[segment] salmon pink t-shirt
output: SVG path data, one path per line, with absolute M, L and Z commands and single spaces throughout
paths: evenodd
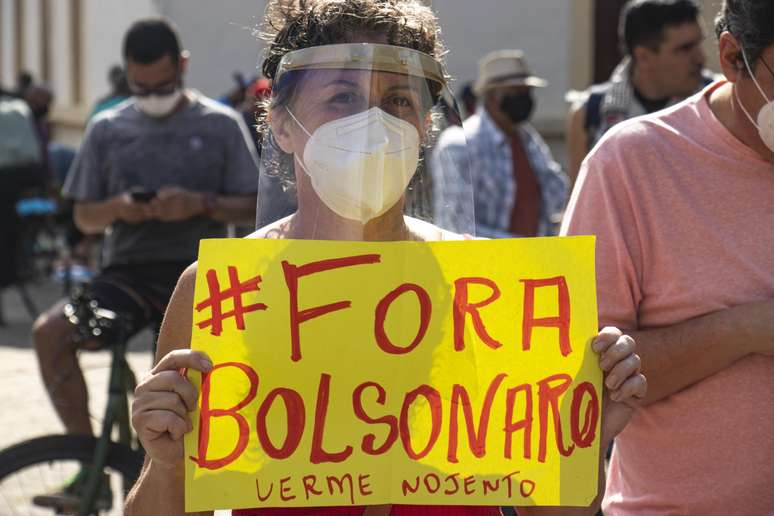
M 707 98 L 722 82 L 667 110 L 625 122 L 611 130 L 585 161 L 565 219 L 563 234 L 597 236 L 597 271 L 600 324 L 635 330 L 660 328 L 742 304 L 774 298 L 774 167 L 736 139 L 712 113 Z M 603 508 L 606 516 L 671 514 L 734 515 L 774 514 L 774 356 L 748 355 L 720 372 L 639 411 L 617 440 L 611 462 Z

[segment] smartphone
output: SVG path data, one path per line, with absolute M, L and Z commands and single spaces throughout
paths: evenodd
M 156 196 L 156 192 L 152 191 L 145 190 L 137 188 L 130 189 L 130 195 L 133 201 L 141 203 L 146 203 L 152 200 Z

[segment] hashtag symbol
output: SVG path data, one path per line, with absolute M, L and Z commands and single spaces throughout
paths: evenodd
M 267 310 L 267 305 L 260 303 L 244 306 L 242 297 L 245 293 L 260 290 L 261 275 L 240 283 L 236 267 L 228 266 L 228 273 L 230 286 L 222 292 L 218 279 L 216 271 L 212 269 L 208 270 L 206 276 L 210 297 L 199 303 L 195 306 L 197 313 L 209 307 L 211 311 L 211 317 L 196 324 L 201 329 L 211 326 L 211 334 L 217 336 L 221 335 L 224 320 L 233 317 L 239 330 L 245 330 L 244 314 L 259 310 Z M 234 306 L 233 310 L 223 312 L 223 302 L 232 298 Z

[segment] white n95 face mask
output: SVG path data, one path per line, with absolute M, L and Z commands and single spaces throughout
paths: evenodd
M 157 95 L 153 94 L 136 98 L 136 105 L 141 111 L 149 116 L 157 118 L 163 117 L 169 115 L 175 108 L 182 97 L 183 93 L 181 89 L 176 89 L 173 93 L 166 95 Z
M 398 203 L 415 172 L 418 164 L 420 141 L 418 131 L 412 124 L 374 107 L 366 111 L 326 123 L 310 134 L 288 108 L 288 113 L 310 138 L 305 145 L 302 161 L 296 158 L 310 178 L 313 189 L 329 209 L 344 218 L 364 223 L 383 214 Z
M 748 71 L 756 87 L 763 97 L 767 102 L 760 110 L 757 117 L 757 121 L 753 118 L 746 108 L 739 99 L 738 92 L 735 87 L 737 99 L 743 111 L 752 124 L 757 127 L 760 137 L 764 144 L 774 153 L 774 102 L 769 99 L 755 77 L 751 68 L 744 49 L 742 49 L 743 58 Z

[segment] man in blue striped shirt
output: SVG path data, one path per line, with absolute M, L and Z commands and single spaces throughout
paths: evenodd
M 528 122 L 534 107 L 532 89 L 546 86 L 545 80 L 534 76 L 528 67 L 522 52 L 517 50 L 503 50 L 487 54 L 480 63 L 480 75 L 475 87 L 481 101 L 474 115 L 465 120 L 463 127 L 452 127 L 442 134 L 432 162 L 449 159 L 459 164 L 469 160 L 470 179 L 472 184 L 444 185 L 443 199 L 455 199 L 454 190 L 463 193 L 472 189 L 475 203 L 476 231 L 478 236 L 494 238 L 545 236 L 556 234 L 568 196 L 568 178 L 553 158 L 547 145 Z M 445 210 L 452 217 L 455 210 Z M 454 221 L 448 221 L 451 228 Z

